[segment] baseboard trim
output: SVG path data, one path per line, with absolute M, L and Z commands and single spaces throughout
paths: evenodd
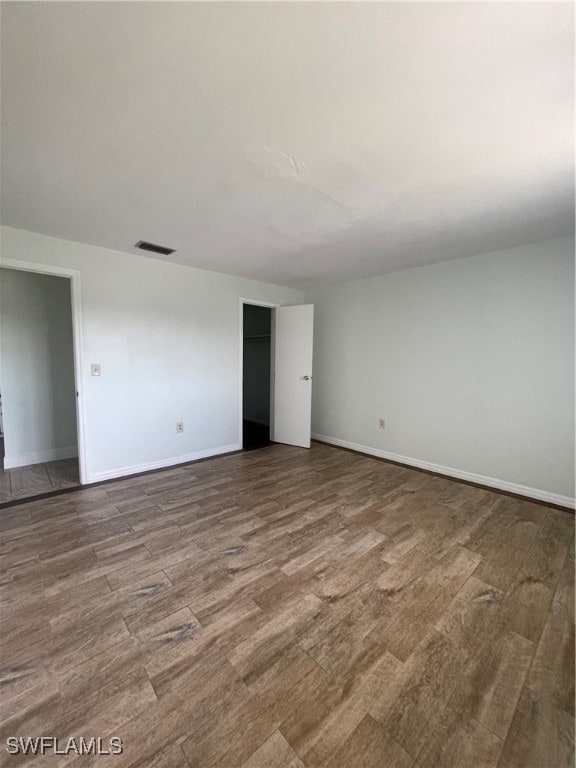
M 546 491 L 490 477 L 424 461 L 320 434 L 312 434 L 312 439 L 318 442 L 336 446 L 353 452 L 371 456 L 396 464 L 441 476 L 490 490 L 496 490 L 517 497 L 573 511 L 575 507 L 575 499 Z
M 20 455 L 12 457 L 4 457 L 4 469 L 8 470 L 30 465 L 65 459 L 74 458 L 78 456 L 78 449 L 76 445 L 70 447 Z
M 229 445 L 198 451 L 188 454 L 152 462 L 135 465 L 127 466 L 103 472 L 89 473 L 87 484 L 91 484 L 149 472 L 163 469 L 193 462 L 203 459 L 224 454 L 231 453 L 241 450 L 241 443 L 237 443 Z
M 0 510 L 58 496 L 85 491 L 95 487 L 105 486 L 125 476 L 139 477 L 162 471 L 166 468 L 188 466 L 195 463 L 209 460 L 210 458 L 219 456 L 223 458 L 243 452 L 235 443 L 233 450 L 227 451 L 227 447 L 216 449 L 216 454 L 211 450 L 188 454 L 198 458 L 183 460 L 184 456 L 174 460 L 176 463 L 165 464 L 164 461 L 155 463 L 164 465 L 142 471 L 130 472 L 125 475 L 119 475 L 114 477 L 106 478 L 67 488 L 63 488 L 31 496 L 11 500 L 0 504 Z M 109 473 L 99 473 L 103 475 Z

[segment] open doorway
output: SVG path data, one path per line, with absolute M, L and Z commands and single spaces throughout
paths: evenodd
M 250 299 L 240 298 L 240 356 L 239 403 L 241 444 L 245 451 L 272 443 L 281 443 L 309 449 L 311 442 L 311 403 L 313 328 L 313 305 L 293 305 L 281 306 Z
M 80 485 L 78 452 L 73 314 L 70 278 L 4 267 L 0 268 L 0 284 L 1 358 L 0 383 L 2 411 L 2 464 L 0 470 L 0 504 Z
M 271 411 L 271 376 L 272 354 L 272 307 L 243 303 L 243 339 L 242 442 L 245 451 L 270 445 Z

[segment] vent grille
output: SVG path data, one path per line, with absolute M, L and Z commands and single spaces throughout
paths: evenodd
M 155 244 L 145 241 L 141 240 L 136 243 L 135 247 L 143 250 L 167 256 L 173 254 L 175 251 L 175 249 Z

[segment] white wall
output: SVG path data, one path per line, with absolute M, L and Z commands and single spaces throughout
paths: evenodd
M 302 292 L 236 278 L 4 227 L 2 231 L 2 258 L 79 270 L 81 277 L 83 363 L 80 382 L 85 406 L 87 482 L 239 448 L 240 442 L 239 428 L 240 364 L 240 297 L 285 304 L 301 303 Z M 90 377 L 90 362 L 101 363 L 102 377 Z M 175 423 L 181 420 L 186 424 L 184 434 L 176 434 Z
M 313 384 L 313 433 L 375 453 L 454 474 L 565 504 L 574 498 L 574 240 L 563 239 L 390 274 L 376 278 L 305 291 L 305 301 L 315 303 L 314 379 Z M 386 418 L 385 430 L 378 429 L 378 417 Z
M 5 436 L 5 467 L 9 468 L 69 457 L 77 455 L 76 414 L 70 284 L 68 279 L 3 268 L 0 272 L 0 344 L 2 365 L 0 378 Z

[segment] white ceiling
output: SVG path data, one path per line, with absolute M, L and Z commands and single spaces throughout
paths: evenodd
M 350 279 L 551 238 L 573 232 L 573 5 L 568 3 L 318 3 L 8 2 L 2 7 L 2 206 L 5 225 L 130 252 L 136 240 L 145 239 L 178 249 L 170 260 L 206 269 L 284 284 Z

